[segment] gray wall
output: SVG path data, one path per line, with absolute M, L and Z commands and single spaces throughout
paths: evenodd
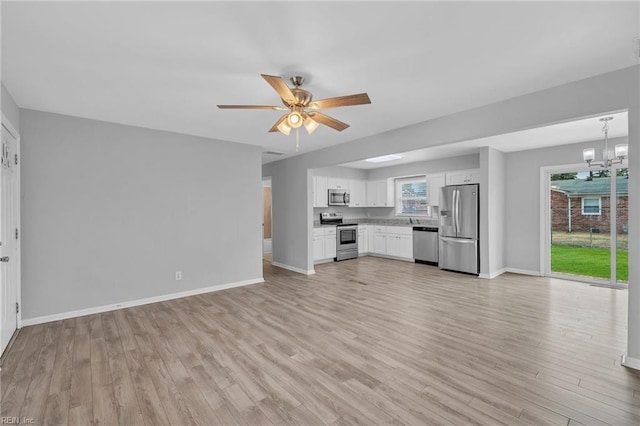
M 0 107 L 2 112 L 15 128 L 17 131 L 20 127 L 19 108 L 15 102 L 15 101 L 3 83 L 0 82 L 0 89 L 1 105 Z
M 21 110 L 22 162 L 22 288 L 23 320 L 38 317 L 254 279 L 262 278 L 262 211 L 261 150 L 257 147 L 29 110 Z M 182 270 L 183 279 L 176 282 L 174 273 Z

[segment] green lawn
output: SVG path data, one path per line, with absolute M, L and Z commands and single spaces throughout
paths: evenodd
M 608 279 L 610 278 L 610 253 L 609 249 L 600 248 L 578 247 L 552 245 L 551 250 L 551 270 L 555 272 L 593 277 Z M 617 275 L 618 281 L 628 281 L 628 252 L 620 249 L 617 253 Z

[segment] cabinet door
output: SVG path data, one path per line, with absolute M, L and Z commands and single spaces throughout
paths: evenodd
M 371 226 L 367 228 L 367 237 L 368 241 L 367 252 L 373 252 L 374 250 L 374 228 L 375 227 Z
M 336 256 L 336 235 L 334 234 L 332 235 L 326 235 L 325 238 L 325 246 L 324 248 L 325 258 L 335 258 Z
M 366 185 L 365 181 L 361 180 L 349 180 L 350 203 L 349 207 L 364 207 L 367 205 L 366 190 Z
M 460 172 L 456 172 L 446 173 L 446 184 L 449 185 L 461 185 L 466 183 L 467 177 L 467 173 L 464 171 Z
M 376 253 L 382 254 L 386 254 L 387 250 L 387 235 L 382 233 L 375 233 L 374 236 L 374 247 L 373 251 Z
M 378 207 L 376 199 L 377 194 L 376 183 L 375 181 L 367 181 L 366 184 L 366 206 L 369 207 Z
M 348 190 L 349 188 L 349 181 L 346 179 L 329 177 L 327 182 L 328 184 L 328 189 L 344 189 Z
M 411 235 L 399 235 L 398 238 L 398 257 L 406 258 L 410 259 L 413 258 L 413 240 Z
M 327 177 L 321 176 L 314 176 L 315 191 L 314 194 L 314 207 L 328 207 L 328 194 Z
M 383 203 L 384 201 L 384 206 L 389 207 L 395 207 L 395 181 L 392 179 L 387 179 L 380 182 L 384 189 L 383 192 L 384 196 Z
M 479 183 L 480 181 L 480 174 L 481 174 L 479 169 L 475 169 L 477 170 L 470 170 L 468 175 L 468 179 L 467 183 Z
M 366 252 L 365 247 L 365 242 L 364 244 L 365 238 L 365 234 L 366 234 L 364 229 L 360 229 L 360 226 L 358 229 L 358 254 L 361 254 Z
M 325 236 L 323 235 L 321 236 L 314 236 L 313 239 L 313 252 L 314 258 L 313 256 L 314 261 L 324 259 L 325 254 L 324 251 L 324 244 Z
M 397 235 L 390 234 L 386 234 L 386 254 L 390 256 L 396 256 L 396 257 L 400 256 L 399 242 L 398 237 Z
M 440 190 L 445 184 L 445 178 L 444 174 L 436 174 L 427 176 L 428 196 L 428 201 L 430 206 L 439 206 L 439 202 Z
M 387 191 L 385 183 L 385 181 L 377 181 L 376 184 L 376 201 L 377 205 L 383 207 L 387 205 Z

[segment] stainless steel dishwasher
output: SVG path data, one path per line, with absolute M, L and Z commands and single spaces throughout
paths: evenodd
M 416 263 L 422 263 L 434 265 L 438 265 L 438 252 L 439 248 L 438 235 L 438 227 L 413 226 L 413 255 Z

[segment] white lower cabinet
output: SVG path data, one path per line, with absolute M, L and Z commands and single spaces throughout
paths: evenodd
M 373 241 L 374 239 L 374 244 L 372 252 L 379 254 L 386 254 L 387 250 L 386 237 L 386 226 L 374 226 L 374 234 Z
M 336 257 L 336 228 L 334 227 L 313 228 L 313 257 L 314 261 L 319 261 L 327 259 L 332 259 Z
M 405 258 L 413 258 L 413 244 L 411 235 L 403 235 L 387 234 L 387 255 L 396 257 Z
M 358 225 L 358 254 L 362 255 L 370 253 L 404 259 L 413 259 L 413 240 L 412 227 L 405 226 Z M 334 259 L 336 256 L 336 227 L 313 228 L 313 260 L 317 262 Z
M 336 257 L 336 227 L 331 227 L 326 229 L 325 230 L 325 236 L 324 259 L 332 259 Z
M 373 252 L 377 254 L 382 254 L 395 257 L 409 259 L 413 259 L 413 252 L 412 227 L 396 226 L 376 226 L 374 229 L 374 247 Z
M 369 253 L 369 227 L 365 225 L 358 225 L 358 253 L 360 254 Z

